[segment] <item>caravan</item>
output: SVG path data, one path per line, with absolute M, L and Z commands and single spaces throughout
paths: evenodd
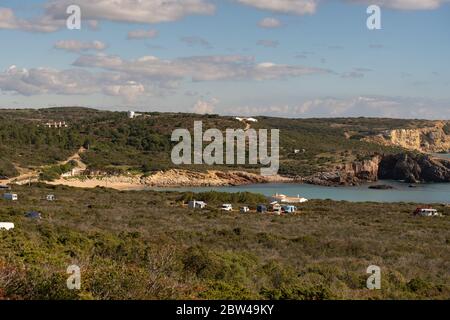
M 16 201 L 18 200 L 18 195 L 14 193 L 5 193 L 3 196 L 3 197 L 5 200 Z

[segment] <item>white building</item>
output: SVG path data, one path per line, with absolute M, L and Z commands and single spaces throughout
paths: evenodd
M 247 118 L 235 117 L 235 121 L 236 120 L 243 122 L 258 122 L 258 120 L 254 118 L 251 117 Z
M 46 200 L 49 201 L 55 201 L 55 196 L 52 194 L 50 194 L 46 196 Z
M 283 203 L 303 203 L 308 201 L 308 199 L 301 197 L 299 196 L 301 195 L 297 195 L 297 197 L 290 197 L 283 194 L 279 194 L 277 193 L 271 197 L 272 201 L 275 201 Z
M 0 222 L 0 230 L 5 229 L 3 230 L 7 230 L 14 229 L 14 223 L 6 222 Z
M 51 128 L 67 128 L 68 126 L 65 121 L 61 121 L 57 122 L 56 121 L 52 122 L 47 122 L 45 125 L 46 127 Z

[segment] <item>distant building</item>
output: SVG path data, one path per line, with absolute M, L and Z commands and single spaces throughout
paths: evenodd
M 67 128 L 68 126 L 65 121 L 61 121 L 57 122 L 56 121 L 52 122 L 49 122 L 45 123 L 45 126 L 49 128 Z
M 283 203 L 303 203 L 308 201 L 308 199 L 300 197 L 298 194 L 297 197 L 289 197 L 283 194 L 279 194 L 277 193 L 274 195 L 272 195 L 271 200 L 273 201 L 277 201 Z
M 243 122 L 257 122 L 259 121 L 255 118 L 248 117 L 250 118 L 235 117 L 235 121 L 236 120 Z
M 142 114 L 137 113 L 134 111 L 129 111 L 128 110 L 127 115 L 129 119 L 133 119 L 137 117 L 142 116 Z
M 56 198 L 55 197 L 53 194 L 50 194 L 46 196 L 46 200 L 49 201 L 55 201 Z

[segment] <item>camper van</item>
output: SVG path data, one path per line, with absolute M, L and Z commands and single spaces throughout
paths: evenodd
M 3 196 L 4 199 L 6 200 L 17 201 L 18 199 L 18 195 L 14 193 L 5 193 Z
M 14 229 L 14 223 L 6 222 L 0 222 L 0 230 L 5 229 L 3 230 L 7 230 Z
M 189 201 L 188 206 L 191 209 L 202 209 L 206 207 L 206 203 L 202 201 L 192 200 L 193 201 Z
M 230 204 L 223 204 L 221 208 L 221 210 L 226 211 L 232 211 L 233 209 L 232 210 L 232 205 Z
M 242 213 L 246 213 L 250 211 L 249 207 L 248 206 L 244 206 L 240 208 L 240 212 Z
M 436 209 L 428 208 L 417 208 L 414 213 L 415 215 L 431 217 L 429 216 L 439 216 L 439 214 L 437 210 Z

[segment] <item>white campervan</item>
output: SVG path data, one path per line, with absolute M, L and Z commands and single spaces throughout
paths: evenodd
M 18 195 L 14 193 L 5 193 L 3 196 L 4 199 L 6 200 L 17 201 L 18 199 Z

